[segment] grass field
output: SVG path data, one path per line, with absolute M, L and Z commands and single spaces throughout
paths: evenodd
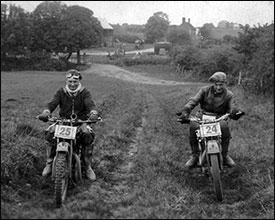
M 230 121 L 232 137 L 230 148 L 230 154 L 238 164 L 236 168 L 227 170 L 222 176 L 225 200 L 221 202 L 216 201 L 212 186 L 207 178 L 199 175 L 195 170 L 189 171 L 184 168 L 184 164 L 191 154 L 188 142 L 188 126 L 177 123 L 175 114 L 184 104 L 187 99 L 197 91 L 198 85 L 181 85 L 169 86 L 144 84 L 125 81 L 96 74 L 85 75 L 83 85 L 89 88 L 103 118 L 103 122 L 95 126 L 96 136 L 93 166 L 98 179 L 93 183 L 86 182 L 70 190 L 65 205 L 59 209 L 55 209 L 53 201 L 53 182 L 40 176 L 46 160 L 44 132 L 48 125 L 33 118 L 41 112 L 55 90 L 64 85 L 64 73 L 60 72 L 26 71 L 24 72 L 1 72 L 1 219 L 49 219 L 53 218 L 66 219 L 121 219 L 125 218 L 134 219 L 184 219 L 188 218 L 247 219 L 274 219 L 274 104 L 273 100 L 248 94 L 238 87 L 229 88 L 236 94 L 236 100 L 247 114 L 238 121 Z M 137 68 L 131 67 L 132 71 L 145 73 L 149 76 L 171 80 L 180 80 L 178 76 L 164 68 L 150 67 L 141 66 Z

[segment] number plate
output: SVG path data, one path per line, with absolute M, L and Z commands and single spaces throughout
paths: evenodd
M 75 139 L 77 127 L 68 126 L 62 125 L 56 125 L 55 132 L 55 137 L 57 137 L 67 139 Z
M 202 135 L 202 137 L 217 136 L 221 135 L 221 133 L 220 124 L 218 123 L 212 123 L 210 124 L 204 124 L 200 125 L 200 131 Z

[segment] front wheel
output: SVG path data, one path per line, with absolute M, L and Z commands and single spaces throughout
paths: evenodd
M 68 187 L 68 183 L 69 175 L 68 166 L 66 158 L 66 152 L 59 152 L 57 156 L 56 155 L 55 174 L 55 194 L 56 206 L 59 207 L 61 206 L 64 201 L 66 197 Z
M 218 156 L 217 154 L 211 154 L 210 157 L 211 168 L 211 172 L 213 179 L 214 190 L 217 197 L 218 201 L 222 201 L 223 199 L 223 193 L 221 181 L 220 172 Z

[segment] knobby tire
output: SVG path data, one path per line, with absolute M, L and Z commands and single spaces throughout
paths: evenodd
M 210 155 L 211 167 L 213 180 L 214 190 L 218 201 L 222 201 L 223 199 L 223 193 L 221 180 L 219 164 L 218 155 L 216 154 L 212 154 L 214 155 Z
M 56 206 L 59 207 L 61 206 L 64 201 L 66 197 L 68 186 L 68 180 L 69 176 L 68 165 L 66 159 L 66 153 L 64 152 L 59 152 L 56 159 L 55 174 L 55 194 Z

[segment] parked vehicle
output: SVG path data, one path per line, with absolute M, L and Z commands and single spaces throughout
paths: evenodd
M 216 119 L 216 117 L 203 114 L 202 119 L 194 116 L 190 117 L 188 120 L 184 121 L 178 119 L 179 122 L 184 123 L 189 123 L 192 121 L 198 122 L 200 124 L 200 128 L 196 132 L 197 137 L 200 151 L 199 156 L 197 167 L 200 167 L 201 172 L 209 176 L 210 180 L 213 184 L 215 194 L 218 201 L 223 201 L 223 191 L 221 179 L 221 174 L 224 170 L 222 153 L 221 140 L 221 135 L 220 120 L 226 120 L 230 117 L 230 113 L 228 113 Z M 244 115 L 244 112 L 239 111 L 239 114 Z
M 83 123 L 91 124 L 92 123 L 96 123 L 102 121 L 101 116 L 94 120 L 83 120 L 77 119 L 76 115 L 72 115 L 70 119 L 65 119 L 54 117 L 49 118 L 49 122 L 55 127 L 54 139 L 55 137 L 57 147 L 56 150 L 56 154 L 54 158 L 51 177 L 54 182 L 54 194 L 56 206 L 59 207 L 63 204 L 66 198 L 67 193 L 69 184 L 75 185 L 78 181 L 83 182 L 82 175 L 84 174 L 85 160 L 84 154 L 85 150 L 83 146 L 77 142 L 78 135 L 80 131 L 79 126 Z
M 154 45 L 154 53 L 158 55 L 160 51 L 160 49 L 162 49 L 168 52 L 169 53 L 172 48 L 172 44 L 169 42 L 163 41 L 165 42 L 156 42 Z

